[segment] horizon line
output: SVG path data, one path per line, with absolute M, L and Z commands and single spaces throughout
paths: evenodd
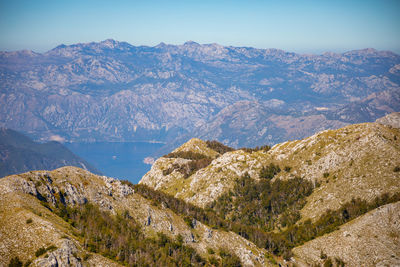
M 180 44 L 176 44 L 166 43 L 162 41 L 155 45 L 135 45 L 127 41 L 120 41 L 112 38 L 108 38 L 100 41 L 79 42 L 68 44 L 62 43 L 42 52 L 37 52 L 32 49 L 28 49 L 8 50 L 0 50 L 1 53 L 26 52 L 32 52 L 36 54 L 45 54 L 55 49 L 63 46 L 67 47 L 81 45 L 99 44 L 104 43 L 108 41 L 112 41 L 118 43 L 124 43 L 134 47 L 142 47 L 155 48 L 161 46 L 183 46 L 191 44 L 200 45 L 198 46 L 216 45 L 229 48 L 229 47 L 236 48 L 249 48 L 261 50 L 275 50 L 282 51 L 288 53 L 292 53 L 300 55 L 313 55 L 317 56 L 327 54 L 343 54 L 356 51 L 361 51 L 372 50 L 378 52 L 389 52 L 400 56 L 400 54 L 391 50 L 386 49 L 380 50 L 373 47 L 368 47 L 353 49 L 343 49 L 342 52 L 337 52 L 330 50 L 316 49 L 324 52 L 295 52 L 290 50 L 286 50 L 281 48 L 272 47 L 262 48 L 253 46 L 249 46 L 243 45 L 244 46 L 224 45 L 220 44 L 216 42 L 208 43 L 200 43 L 192 40 L 188 40 Z

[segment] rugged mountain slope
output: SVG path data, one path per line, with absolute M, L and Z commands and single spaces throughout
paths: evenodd
M 344 262 L 349 266 L 400 265 L 400 258 L 398 252 L 400 231 L 398 224 L 400 185 L 400 129 L 394 127 L 398 114 L 391 114 L 379 120 L 382 123 L 368 123 L 352 125 L 336 130 L 326 130 L 302 140 L 290 141 L 276 145 L 272 148 L 244 149 L 232 151 L 214 149 L 214 153 L 210 152 L 211 145 L 199 139 L 193 139 L 171 153 L 157 160 L 150 171 L 142 178 L 141 183 L 175 196 L 200 207 L 213 209 L 223 218 L 243 225 L 235 230 L 252 240 L 265 240 L 257 243 L 264 245 L 278 255 L 282 253 L 285 258 L 290 258 L 290 262 L 302 266 L 334 263 L 338 266 Z M 293 249 L 294 257 L 285 256 L 287 246 Z M 205 166 L 196 163 L 203 159 L 209 159 L 209 164 Z M 292 189 L 288 181 L 296 181 Z M 303 180 L 311 182 L 308 186 Z M 258 187 L 266 189 L 261 192 Z M 259 209 L 254 205 L 262 205 Z M 309 186 L 312 190 L 307 193 Z
M 30 260 L 34 266 L 47 266 L 67 264 L 78 266 L 85 264 L 92 266 L 112 266 L 117 264 L 97 254 L 88 251 L 78 230 L 55 214 L 58 207 L 62 201 L 69 207 L 78 207 L 88 203 L 98 206 L 101 210 L 116 214 L 129 214 L 128 218 L 132 219 L 139 223 L 141 229 L 149 237 L 155 236 L 157 232 L 161 232 L 172 238 L 176 238 L 180 234 L 185 245 L 192 247 L 201 255 L 206 258 L 212 256 L 208 253 L 210 249 L 217 252 L 222 249 L 238 256 L 244 265 L 269 265 L 268 260 L 263 256 L 266 252 L 243 238 L 233 233 L 211 228 L 199 222 L 191 226 L 186 223 L 183 218 L 162 205 L 156 205 L 135 192 L 130 186 L 114 179 L 103 176 L 98 176 L 78 168 L 72 167 L 64 167 L 50 172 L 42 171 L 31 172 L 6 177 L 0 180 L 0 203 L 1 210 L 0 233 L 0 265 L 6 265 L 12 257 L 18 256 L 23 262 Z M 46 248 L 52 245 L 56 247 L 52 252 L 35 257 L 35 251 L 42 247 Z
M 173 165 L 181 166 L 189 163 L 190 159 L 162 157 L 155 162 L 150 171 L 144 176 L 140 182 L 156 189 L 164 191 L 201 207 L 205 207 L 224 193 L 232 189 L 236 179 L 248 172 L 252 178 L 259 179 L 259 173 L 262 167 L 274 163 L 282 168 L 290 166 L 290 171 L 281 171 L 274 179 L 290 179 L 298 176 L 321 185 L 307 198 L 307 203 L 301 212 L 303 218 L 314 218 L 328 209 L 337 209 L 343 203 L 350 200 L 354 197 L 370 200 L 386 192 L 391 193 L 400 191 L 400 173 L 393 171 L 400 163 L 400 130 L 392 127 L 374 123 L 364 124 L 352 125 L 336 130 L 330 130 L 324 131 L 303 140 L 291 141 L 276 145 L 267 152 L 263 150 L 249 153 L 243 150 L 238 150 L 226 153 L 213 160 L 207 167 L 200 169 L 188 177 L 181 173 L 177 167 L 172 171 L 165 171 Z M 193 139 L 183 147 L 203 147 L 207 145 L 199 139 Z M 178 148 L 175 152 L 183 148 Z
M 322 263 L 321 254 L 324 254 L 332 259 L 339 258 L 343 260 L 349 266 L 398 266 L 400 263 L 400 223 L 400 202 L 388 204 L 372 211 L 340 227 L 341 229 L 313 240 L 293 250 L 296 257 L 304 260 L 310 264 L 317 262 Z
M 27 137 L 15 131 L 8 129 L 0 128 L 0 178 L 7 175 L 20 173 L 33 170 L 49 170 L 65 166 L 77 166 L 88 170 L 95 173 L 101 173 L 93 167 L 87 162 L 74 154 L 61 144 L 54 141 L 42 144 L 34 142 Z
M 238 102 L 233 105 L 227 107 L 222 110 L 203 125 L 198 127 L 191 135 L 204 140 L 219 140 L 228 145 L 235 147 L 242 147 L 251 144 L 254 146 L 259 146 L 266 143 L 273 144 L 285 141 L 291 139 L 300 139 L 326 129 L 336 129 L 349 124 L 339 120 L 328 120 L 325 115 L 315 112 L 311 112 L 307 114 L 301 114 L 290 109 L 289 106 L 277 100 L 271 100 L 263 103 L 247 101 Z
M 355 101 L 338 108 L 316 107 L 312 110 L 308 110 L 304 107 L 305 112 L 300 112 L 284 102 L 277 100 L 272 100 L 264 102 L 250 101 L 241 101 L 225 108 L 211 118 L 208 122 L 194 130 L 189 136 L 193 136 L 205 140 L 218 140 L 228 145 L 235 147 L 241 147 L 250 145 L 255 146 L 262 145 L 266 143 L 273 144 L 295 139 L 301 139 L 323 130 L 340 128 L 351 123 L 368 122 L 372 122 L 376 119 L 385 115 L 399 110 L 400 106 L 400 90 L 388 90 L 372 94 L 361 100 Z
M 288 139 L 301 138 L 325 128 L 340 127 L 345 123 L 373 121 L 386 113 L 400 110 L 399 103 L 390 99 L 398 99 L 400 76 L 398 71 L 400 56 L 390 52 L 367 49 L 347 52 L 342 54 L 302 55 L 275 49 L 258 49 L 246 47 L 226 47 L 216 44 L 201 45 L 193 42 L 177 45 L 160 44 L 154 47 L 136 46 L 111 40 L 96 43 L 61 45 L 43 54 L 28 51 L 0 52 L 0 125 L 19 130 L 37 139 L 48 140 L 53 135 L 59 135 L 67 140 L 90 141 L 136 141 L 149 140 L 170 141 L 199 127 L 190 137 L 219 138 L 227 144 L 241 146 L 252 146 L 263 143 L 280 142 Z M 285 116 L 287 126 L 281 125 L 268 116 L 247 116 L 252 110 L 277 116 Z M 309 122 L 303 131 L 293 132 L 290 127 L 302 119 Z M 243 134 L 238 129 L 243 125 L 248 125 Z M 251 108 L 243 105 L 241 101 L 250 101 Z
M 389 114 L 387 116 L 377 119 L 376 122 L 385 125 L 389 125 L 395 128 L 400 128 L 400 112 L 397 112 Z

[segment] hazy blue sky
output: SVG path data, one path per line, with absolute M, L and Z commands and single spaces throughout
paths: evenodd
M 0 50 L 8 50 L 31 49 L 38 52 L 46 51 L 62 43 L 67 44 L 82 42 L 99 41 L 110 38 L 128 42 L 134 45 L 155 45 L 161 42 L 172 44 L 182 44 L 189 39 L 201 43 L 215 43 L 237 46 L 251 46 L 261 48 L 275 48 L 304 53 L 319 53 L 323 51 L 344 51 L 369 47 L 385 50 L 390 50 L 400 53 L 400 0 L 362 0 L 358 1 L 324 0 L 309 1 L 293 0 L 258 1 L 254 0 L 239 1 L 197 0 L 178 1 L 174 0 L 165 1 L 147 0 L 140 1 L 64 0 L 0 0 Z

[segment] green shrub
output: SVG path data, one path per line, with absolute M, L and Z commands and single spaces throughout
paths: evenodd
M 212 248 L 208 248 L 207 250 L 208 254 L 212 254 L 210 255 L 215 254 L 215 252 Z
M 213 256 L 208 259 L 210 264 L 213 266 L 219 266 L 219 263 L 217 259 Z
M 234 151 L 235 149 L 225 145 L 217 141 L 213 140 L 212 141 L 208 140 L 207 142 L 206 140 L 207 147 L 219 153 L 219 154 L 223 154 L 227 152 Z
M 262 146 L 258 147 L 260 146 L 258 146 L 254 148 L 241 148 L 238 150 L 242 150 L 248 153 L 252 153 L 254 152 L 261 151 L 268 152 L 271 148 L 270 146 L 266 145 Z
M 396 166 L 393 170 L 395 172 L 400 172 L 400 166 Z
M 26 223 L 29 224 L 33 222 L 34 221 L 30 218 L 26 220 Z
M 345 262 L 339 258 L 336 257 L 335 260 L 336 266 L 340 267 L 344 267 L 345 266 Z
M 320 258 L 325 260 L 326 258 L 327 260 L 327 256 L 321 249 L 320 254 Z
M 287 166 L 284 167 L 285 172 L 290 172 L 291 171 L 291 167 Z
M 329 172 L 325 172 L 324 174 L 323 172 L 323 177 L 325 178 L 329 177 L 330 173 L 329 175 Z
M 120 180 L 121 184 L 131 186 L 129 187 L 133 187 L 133 186 L 132 182 L 131 182 L 127 180 Z
M 45 252 L 46 254 L 46 249 L 43 247 L 39 248 L 35 253 L 35 256 L 38 257 L 44 254 Z
M 15 257 L 11 259 L 8 265 L 10 267 L 22 267 L 23 265 L 23 261 L 22 263 L 18 257 Z
M 159 233 L 153 238 L 149 238 L 142 232 L 141 227 L 134 219 L 123 212 L 121 214 L 113 215 L 109 212 L 100 210 L 98 206 L 89 203 L 75 208 L 65 207 L 66 217 L 73 223 L 76 230 L 83 240 L 84 247 L 87 251 L 97 253 L 126 265 L 131 266 L 135 265 L 142 266 L 204 266 L 208 262 L 195 252 L 193 248 L 184 245 L 182 236 L 178 236 L 175 241 L 164 234 Z M 55 249 L 53 245 L 46 249 L 42 248 L 38 250 L 37 255 L 41 255 L 47 251 Z M 89 256 L 84 255 L 84 260 L 87 260 Z
M 192 160 L 197 160 L 207 158 L 209 157 L 205 155 L 200 153 L 189 151 L 179 151 L 177 152 L 172 152 L 168 154 L 163 156 L 165 158 L 180 158 Z
M 271 162 L 269 166 L 264 166 L 261 170 L 259 174 L 260 178 L 271 179 L 282 170 L 280 168 L 279 166 L 272 163 Z
M 329 258 L 326 260 L 325 261 L 323 266 L 326 267 L 333 267 L 333 264 L 331 259 Z

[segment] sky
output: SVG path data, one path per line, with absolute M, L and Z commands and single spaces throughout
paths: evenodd
M 371 47 L 380 50 L 390 50 L 400 54 L 400 0 L 266 0 L 226 1 L 210 0 L 163 0 L 122 1 L 110 0 L 0 0 L 0 51 L 7 51 L 27 49 L 37 52 L 45 52 L 60 44 L 71 44 L 105 40 L 110 38 L 136 45 L 154 46 L 161 42 L 169 44 L 182 44 L 189 40 L 201 43 L 218 43 L 222 45 L 247 46 L 262 48 L 276 48 L 301 53 L 320 53 L 328 51 L 340 52 Z

